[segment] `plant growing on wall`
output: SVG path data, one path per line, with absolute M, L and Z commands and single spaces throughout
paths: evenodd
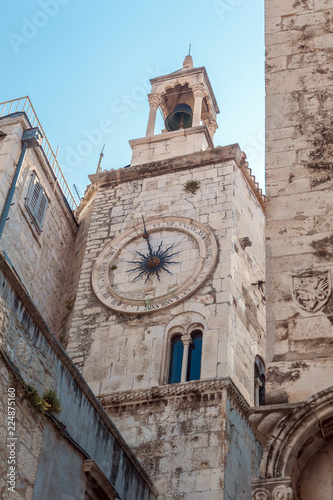
M 200 182 L 194 179 L 188 181 L 184 184 L 183 189 L 185 192 L 189 192 L 195 195 L 196 193 L 200 187 Z
M 62 407 L 55 391 L 54 390 L 50 390 L 46 392 L 44 392 L 43 397 L 44 403 L 48 405 L 48 409 L 46 410 L 50 413 L 59 413 L 62 411 Z
M 54 390 L 50 390 L 46 392 L 44 392 L 43 397 L 39 396 L 37 389 L 31 385 L 24 385 L 24 394 L 21 399 L 28 399 L 28 405 L 33 407 L 37 413 L 43 414 L 47 411 L 49 413 L 61 413 L 62 409 L 60 402 Z

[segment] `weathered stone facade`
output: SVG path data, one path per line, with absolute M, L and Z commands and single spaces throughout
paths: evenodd
M 99 398 L 101 402 L 133 451 L 140 459 L 143 465 L 150 475 L 162 498 L 171 499 L 220 499 L 223 488 L 225 500 L 249 498 L 250 493 L 248 477 L 257 473 L 258 457 L 261 451 L 260 446 L 255 440 L 247 419 L 248 406 L 230 379 L 211 379 L 156 387 L 148 390 L 126 391 Z M 237 471 L 237 481 L 235 481 L 235 471 Z
M 90 211 L 90 223 L 67 348 L 73 360 L 145 467 L 164 500 L 185 500 L 214 499 L 244 500 L 250 496 L 250 476 L 256 473 L 261 451 L 248 422 L 248 407 L 255 399 L 255 358 L 264 358 L 265 346 L 264 247 L 263 242 L 264 200 L 238 145 L 212 148 L 216 106 L 205 69 L 183 69 L 152 81 L 153 91 L 149 98 L 151 106 L 146 138 L 130 141 L 134 155 L 129 168 L 103 172 L 90 176 L 92 184 L 86 194 L 85 211 Z M 166 116 L 172 109 L 174 93 L 172 85 L 183 90 L 194 109 L 192 127 L 153 136 L 153 120 L 158 103 Z M 186 378 L 186 365 L 192 331 L 202 332 L 202 350 L 199 380 Z M 184 348 L 180 383 L 170 383 L 171 347 L 174 336 L 181 335 Z M 153 271 L 168 250 L 172 251 L 172 263 L 157 276 Z M 195 123 L 201 108 L 206 115 L 203 124 Z M 199 89 L 191 81 L 200 77 L 206 79 Z M 148 243 L 149 257 L 146 268 L 139 259 L 145 259 Z
M 168 330 L 179 322 L 204 323 L 206 339 L 203 349 L 202 378 L 232 376 L 242 389 L 247 400 L 252 402 L 254 393 L 253 370 L 254 356 L 264 354 L 264 304 L 262 294 L 254 283 L 263 276 L 263 247 L 260 238 L 264 217 L 262 208 L 242 173 L 240 149 L 234 146 L 157 163 L 92 176 L 93 186 L 96 191 L 90 228 L 78 291 L 68 349 L 75 363 L 83 367 L 83 374 L 97 394 L 105 394 L 115 390 L 126 390 L 146 388 L 165 383 L 167 367 L 163 366 Z M 148 316 L 126 316 L 115 314 L 98 301 L 91 287 L 91 275 L 95 261 L 102 248 L 120 232 L 137 225 L 142 214 L 159 217 L 180 214 L 210 225 L 219 243 L 218 263 L 211 277 L 200 290 L 187 300 L 160 313 L 156 311 Z M 183 185 L 194 177 L 202 184 L 196 195 L 184 192 Z M 252 247 L 243 249 L 239 240 L 245 235 L 256 242 Z M 232 155 L 239 163 L 231 160 Z
M 91 391 L 41 317 L 18 278 L 12 272 L 5 259 L 0 257 L 0 327 L 1 337 L 0 366 L 1 388 L 1 463 L 0 494 L 2 499 L 17 500 L 38 500 L 42 498 L 75 500 L 84 497 L 89 488 L 89 475 L 85 470 L 85 465 L 91 471 L 90 462 L 99 473 L 92 478 L 100 480 L 95 486 L 95 492 L 104 484 L 104 492 L 114 492 L 109 498 L 113 500 L 117 497 L 135 500 L 139 498 L 150 500 L 155 498 L 156 490 L 129 448 L 96 400 Z M 26 388 L 36 390 L 40 396 L 52 389 L 58 395 L 62 408 L 60 415 L 55 415 L 46 411 L 44 415 L 40 414 L 29 398 Z M 14 489 L 10 490 L 10 467 L 14 467 L 13 474 Z M 9 396 L 14 393 L 15 406 L 8 405 Z
M 331 1 L 278 2 L 274 0 L 268 0 L 266 4 L 267 86 L 266 114 L 267 140 L 266 162 L 267 196 L 267 299 L 268 303 L 267 344 L 267 359 L 270 363 L 269 371 L 268 390 L 277 391 L 287 391 L 290 402 L 303 400 L 312 394 L 333 384 L 333 373 L 331 369 L 331 339 L 333 331 L 332 318 L 333 297 L 330 291 L 333 267 L 331 246 L 333 229 L 331 213 L 332 169 L 332 44 L 333 40 L 332 25 L 333 6 Z M 317 375 L 325 371 L 325 377 Z
M 266 406 L 252 410 L 251 420 L 258 438 L 265 447 L 259 476 L 253 483 L 252 500 L 304 500 L 331 499 L 333 494 L 331 464 L 333 375 L 332 364 L 332 315 L 333 299 L 331 291 L 332 257 L 331 244 L 333 232 L 331 209 L 332 205 L 332 84 L 333 4 L 331 0 L 280 1 L 266 0 L 267 92 L 266 105 L 267 219 L 266 242 L 267 310 L 267 355 L 268 369 Z
M 67 500 L 107 498 L 111 500 L 124 499 L 155 499 L 157 492 L 147 475 L 51 331 L 55 331 L 63 341 L 66 337 L 66 330 L 75 297 L 68 294 L 75 294 L 80 270 L 81 243 L 85 243 L 85 224 L 82 223 L 77 237 L 78 225 L 55 176 L 44 149 L 38 145 L 25 149 L 26 131 L 32 129 L 24 111 L 1 118 L 0 153 L 0 359 L 0 437 L 0 497 L 9 500 L 39 500 L 44 499 Z M 47 401 L 58 397 L 62 411 Z M 9 185 L 16 186 L 13 198 L 9 197 Z M 16 183 L 14 173 L 21 167 Z M 89 207 L 83 217 L 89 220 Z M 10 206 L 8 215 L 5 206 Z
M 12 204 L 0 243 L 0 249 L 7 254 L 12 264 L 37 307 L 54 333 L 58 334 L 62 320 L 67 311 L 65 302 L 72 300 L 65 289 L 77 230 L 77 223 L 59 187 L 55 182 L 55 178 L 42 150 L 38 149 L 27 149 L 19 176 Z M 0 206 L 2 210 L 22 148 L 21 139 L 24 130 L 30 128 L 30 123 L 24 113 L 17 113 L 12 116 L 0 118 L 0 130 L 6 135 L 0 139 Z M 41 233 L 38 230 L 25 204 L 26 199 L 33 172 L 37 175 L 49 201 Z

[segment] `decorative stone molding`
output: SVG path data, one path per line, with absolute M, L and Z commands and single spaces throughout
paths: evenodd
M 282 484 L 274 488 L 272 495 L 272 500 L 293 500 L 294 496 L 293 491 L 291 487 L 287 487 L 285 484 Z
M 190 345 L 192 343 L 192 339 L 191 336 L 186 334 L 187 335 L 182 335 L 181 339 L 184 346 L 185 345 Z
M 312 312 L 313 313 L 321 309 L 327 302 L 331 294 L 331 278 L 329 270 L 321 271 L 315 271 L 311 269 L 303 272 L 297 275 L 292 275 L 292 291 L 293 297 L 297 305 L 302 309 L 308 312 Z
M 239 239 L 241 247 L 243 248 L 241 249 L 245 249 L 246 247 L 250 247 L 252 246 L 252 242 L 250 241 L 249 237 L 244 237 Z
M 253 488 L 263 487 L 267 489 L 267 485 L 271 485 L 268 489 L 272 492 L 272 500 L 294 500 L 293 486 L 297 485 L 298 480 L 309 460 L 313 456 L 326 444 L 332 433 L 333 411 L 333 386 L 314 395 L 301 403 L 296 404 L 274 405 L 249 411 L 249 419 L 257 437 L 263 443 L 267 442 L 260 468 L 260 478 L 254 481 Z
M 264 488 L 257 488 L 252 492 L 251 496 L 251 500 L 271 500 L 271 496 L 269 491 Z
M 294 493 L 293 489 L 290 485 L 292 481 L 288 478 L 282 478 L 278 479 L 264 481 L 260 481 L 253 483 L 253 490 L 251 496 L 251 500 L 294 500 Z
M 290 414 L 295 408 L 298 404 L 286 404 L 282 405 L 270 405 L 262 406 L 254 408 L 250 408 L 249 413 L 249 421 L 252 427 L 257 438 L 262 445 L 266 445 L 270 437 L 276 426 L 285 416 Z
M 203 124 L 206 125 L 209 131 L 212 139 L 218 127 L 217 122 L 215 119 L 209 119 L 207 120 L 203 120 Z
M 207 395 L 225 390 L 230 397 L 246 416 L 249 406 L 233 383 L 230 378 L 221 378 L 219 379 L 200 380 L 177 384 L 172 384 L 154 387 L 149 389 L 144 389 L 114 393 L 109 395 L 100 395 L 98 398 L 103 407 L 110 407 L 124 405 L 129 405 L 147 403 L 163 399 L 168 399 L 184 397 L 185 398 L 197 396 L 205 397 Z
M 203 84 L 196 84 L 198 85 L 194 85 L 190 88 L 192 88 L 194 98 L 200 97 L 198 98 L 203 98 L 206 94 L 205 88 Z
M 148 102 L 149 100 L 150 107 L 154 107 L 158 108 L 160 105 L 162 100 L 160 95 L 155 93 L 151 93 L 153 94 L 148 94 Z
M 148 164 L 137 165 L 130 168 L 113 169 L 88 176 L 95 189 L 111 187 L 119 185 L 119 184 L 156 176 L 157 170 L 160 175 L 165 174 L 175 175 L 176 172 L 184 171 L 197 168 L 207 164 L 215 164 L 233 160 L 242 171 L 250 187 L 264 211 L 265 211 L 265 198 L 246 161 L 242 163 L 242 153 L 238 145 L 223 146 L 225 147 L 218 146 L 218 147 L 186 155 L 180 157 L 161 160 Z M 189 131 L 194 129 L 185 129 Z

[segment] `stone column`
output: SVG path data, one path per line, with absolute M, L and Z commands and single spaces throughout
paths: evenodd
M 202 104 L 202 100 L 204 96 L 204 87 L 202 84 L 198 84 L 193 87 L 194 105 L 193 116 L 192 127 L 198 126 L 200 125 L 201 117 Z
M 260 388 L 262 387 L 262 383 L 260 379 L 261 378 L 256 378 L 254 382 L 255 390 L 255 406 L 259 406 L 260 397 Z
M 187 369 L 188 365 L 189 349 L 190 344 L 192 343 L 192 339 L 190 335 L 183 335 L 182 337 L 183 347 L 184 345 L 183 354 L 182 366 L 181 377 L 181 383 L 186 382 Z
M 161 97 L 157 94 L 149 94 L 148 97 L 150 108 L 148 123 L 147 127 L 146 136 L 149 137 L 154 135 L 154 131 L 156 118 L 156 113 L 158 108 L 159 108 L 161 101 Z

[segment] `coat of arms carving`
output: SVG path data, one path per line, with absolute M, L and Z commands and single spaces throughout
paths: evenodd
M 330 271 L 324 271 L 320 272 L 312 271 L 306 271 L 298 275 L 293 275 L 293 297 L 299 307 L 309 312 L 316 312 L 324 306 L 328 300 L 331 294 L 331 286 Z

